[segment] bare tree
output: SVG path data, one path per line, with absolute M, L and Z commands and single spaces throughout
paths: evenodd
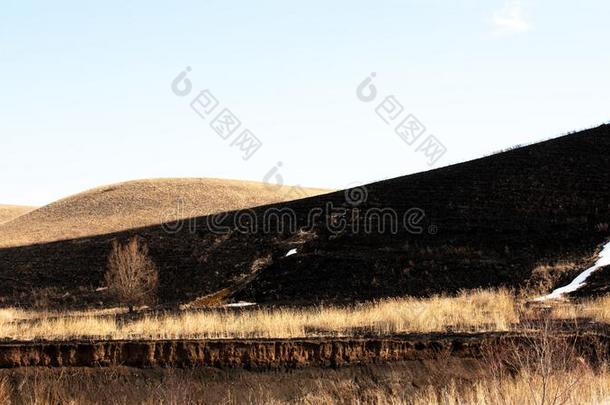
M 577 347 L 578 335 L 566 334 L 561 325 L 547 314 L 543 314 L 539 319 L 522 321 L 522 328 L 516 336 L 507 338 L 502 344 L 490 348 L 484 354 L 484 358 L 489 365 L 492 377 L 499 382 L 510 376 L 520 373 L 527 381 L 527 403 L 545 405 L 561 405 L 569 402 L 574 389 L 581 381 L 590 366 L 582 356 Z M 514 403 L 512 398 L 504 397 L 504 393 L 498 391 L 497 403 Z M 578 330 L 577 324 L 567 330 Z
M 135 236 L 127 244 L 121 245 L 117 241 L 113 241 L 113 247 L 108 259 L 107 271 L 105 275 L 105 279 L 109 292 L 119 301 L 129 307 L 129 312 L 133 312 L 135 305 L 147 305 L 154 304 L 156 297 L 156 292 L 158 285 L 158 273 L 155 264 L 150 258 L 148 252 L 148 247 L 140 242 Z

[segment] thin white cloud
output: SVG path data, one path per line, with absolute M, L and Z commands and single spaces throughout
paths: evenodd
M 520 0 L 507 0 L 503 8 L 500 10 L 494 13 L 492 20 L 494 34 L 514 34 L 526 32 L 530 30 L 531 24 L 524 12 L 522 4 Z

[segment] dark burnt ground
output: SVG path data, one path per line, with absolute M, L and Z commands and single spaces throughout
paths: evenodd
M 158 226 L 98 237 L 0 250 L 0 294 L 6 303 L 26 303 L 34 296 L 50 294 L 50 304 L 76 306 L 109 303 L 104 294 L 93 290 L 103 285 L 103 275 L 111 241 L 137 235 L 145 240 L 160 271 L 159 301 L 163 304 L 184 303 L 225 288 L 240 287 L 228 297 L 263 303 L 293 303 L 343 302 L 401 295 L 425 296 L 436 293 L 453 292 L 466 288 L 507 286 L 521 289 L 531 283 L 532 271 L 537 265 L 573 262 L 574 268 L 553 281 L 562 284 L 592 263 L 594 253 L 609 233 L 598 225 L 610 222 L 610 126 L 600 127 L 461 164 L 367 185 L 368 199 L 356 207 L 362 213 L 372 209 L 391 208 L 400 219 L 413 207 L 425 211 L 420 234 L 402 226 L 392 233 L 386 217 L 384 232 L 364 232 L 362 218 L 343 231 L 333 233 L 326 222 L 341 223 L 342 215 L 320 216 L 311 229 L 305 229 L 311 210 L 329 205 L 348 208 L 346 217 L 357 217 L 353 206 L 347 203 L 344 191 L 271 206 L 294 211 L 297 218 L 296 231 L 241 233 L 235 230 L 223 236 L 210 232 L 205 218 L 198 218 L 191 230 L 187 224 L 177 233 L 168 233 Z M 229 213 L 220 222 L 231 227 L 240 211 Z M 269 206 L 252 209 L 261 223 Z M 284 257 L 291 248 L 298 248 L 298 254 Z
M 597 297 L 609 294 L 610 292 L 610 266 L 605 266 L 591 274 L 587 279 L 585 284 L 580 288 L 570 294 L 570 296 L 578 298 L 586 298 Z

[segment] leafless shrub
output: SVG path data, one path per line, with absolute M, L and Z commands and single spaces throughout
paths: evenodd
M 576 346 L 579 337 L 572 334 L 568 336 L 561 330 L 561 326 L 548 315 L 528 326 L 525 322 L 522 330 L 517 338 L 509 339 L 503 347 L 487 358 L 493 380 L 498 382 L 498 387 L 502 381 L 513 380 L 518 381 L 522 385 L 521 396 L 527 403 L 544 405 L 549 404 L 564 404 L 572 401 L 573 392 L 583 376 L 592 371 L 588 363 L 580 354 Z M 503 398 L 502 403 L 513 403 Z M 569 328 L 573 330 L 578 328 Z
M 149 305 L 154 304 L 156 297 L 156 292 L 158 285 L 158 273 L 155 265 L 149 256 L 147 246 L 134 237 L 126 245 L 121 245 L 116 241 L 113 242 L 113 247 L 108 259 L 108 265 L 105 279 L 109 293 L 115 297 L 118 301 L 128 306 L 131 313 L 135 305 Z

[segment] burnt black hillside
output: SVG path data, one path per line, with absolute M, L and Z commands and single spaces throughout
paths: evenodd
M 367 185 L 365 201 L 358 193 L 364 190 L 351 190 L 214 217 L 196 219 L 172 234 L 159 226 L 99 237 L 0 250 L 0 294 L 6 303 L 25 303 L 42 294 L 48 294 L 51 304 L 77 306 L 106 302 L 107 298 L 95 289 L 102 286 L 106 260 L 112 239 L 124 240 L 136 234 L 149 245 L 151 253 L 160 270 L 160 303 L 187 303 L 209 294 L 218 293 L 197 302 L 202 303 L 234 299 L 252 300 L 261 303 L 309 303 L 356 300 L 403 295 L 421 296 L 478 287 L 503 286 L 544 290 L 575 275 L 592 261 L 595 251 L 608 235 L 606 224 L 610 222 L 610 126 L 596 128 L 457 165 Z M 285 229 L 281 233 L 273 213 L 294 213 L 295 223 L 286 214 L 282 223 Z M 286 257 L 286 253 L 294 247 L 298 253 Z M 411 219 L 405 227 L 404 214 Z M 211 221 L 216 231 L 210 232 Z

